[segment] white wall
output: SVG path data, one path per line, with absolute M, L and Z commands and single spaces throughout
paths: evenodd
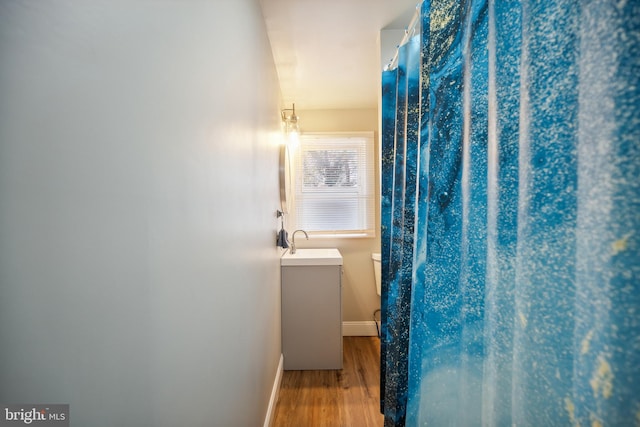
M 343 321 L 352 322 L 372 321 L 374 311 L 380 308 L 380 297 L 376 294 L 375 281 L 371 253 L 380 251 L 380 231 L 379 168 L 377 162 L 375 168 L 376 174 L 376 228 L 377 234 L 375 238 L 341 238 L 337 239 L 321 238 L 306 240 L 298 234 L 296 238 L 296 247 L 337 247 L 343 255 Z M 348 110 L 302 110 L 298 112 L 302 132 L 334 132 L 367 131 L 374 132 L 375 158 L 379 158 L 378 139 L 378 118 L 376 109 L 352 109 Z
M 279 255 L 275 246 L 278 200 L 277 148 L 273 134 L 279 130 L 279 89 L 258 0 L 194 1 L 28 0 L 0 3 L 0 402 L 70 403 L 72 426 L 262 426 L 280 354 Z

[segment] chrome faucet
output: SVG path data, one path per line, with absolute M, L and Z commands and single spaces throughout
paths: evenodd
M 295 234 L 300 231 L 300 232 L 304 233 L 305 236 L 308 241 L 309 237 L 306 231 L 299 229 L 300 230 L 295 230 L 292 235 L 292 239 L 290 251 L 291 254 L 295 254 L 296 252 L 295 238 Z

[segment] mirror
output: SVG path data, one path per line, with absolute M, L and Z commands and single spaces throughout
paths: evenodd
M 285 213 L 289 213 L 291 182 L 290 183 L 291 177 L 290 170 L 289 151 L 287 145 L 285 144 L 280 146 L 279 172 L 280 192 L 281 210 Z

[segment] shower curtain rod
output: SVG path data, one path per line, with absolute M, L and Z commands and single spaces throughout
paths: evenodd
M 409 24 L 405 30 L 405 34 L 401 41 L 398 45 L 394 56 L 390 62 L 384 67 L 384 71 L 391 70 L 397 66 L 398 54 L 398 48 L 405 44 L 415 33 L 416 26 L 420 23 L 419 22 L 422 1 L 417 3 L 413 16 Z

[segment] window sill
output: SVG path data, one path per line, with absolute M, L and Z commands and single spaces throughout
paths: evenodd
M 376 238 L 375 232 L 358 232 L 336 233 L 319 233 L 309 232 L 309 239 L 351 239 L 372 238 Z

